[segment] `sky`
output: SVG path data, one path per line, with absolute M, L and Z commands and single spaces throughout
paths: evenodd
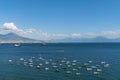
M 120 0 L 0 0 L 0 34 L 7 34 L 5 33 L 13 32 L 19 34 L 19 35 L 35 39 L 44 40 L 52 39 L 71 38 L 93 38 L 98 36 L 102 36 L 108 38 L 120 38 Z

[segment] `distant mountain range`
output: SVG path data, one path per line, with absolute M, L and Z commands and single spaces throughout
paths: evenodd
M 5 35 L 0 34 L 0 43 L 41 43 L 43 41 L 31 39 L 23 37 L 20 36 L 14 33 L 9 33 Z
M 87 43 L 92 42 L 90 43 L 99 42 L 120 42 L 120 38 L 114 39 L 109 39 L 101 36 L 93 38 L 70 38 L 58 39 L 54 39 L 50 40 L 43 42 L 45 41 L 40 40 L 36 40 L 28 38 L 22 37 L 14 33 L 9 33 L 5 35 L 0 34 L 0 43 L 43 43 L 44 45 L 45 42 L 49 43 L 64 43 L 68 42 L 66 43 L 74 42 L 78 43 L 79 42 L 83 42 L 84 43 L 85 42 Z
M 53 39 L 48 42 L 52 42 L 50 43 L 54 42 L 52 43 L 57 42 L 63 42 L 61 43 L 68 42 L 68 43 L 71 42 L 84 42 L 88 43 L 91 42 L 92 43 L 97 42 L 101 42 L 99 43 L 104 42 L 120 42 L 120 38 L 114 39 L 110 39 L 100 36 L 99 37 L 91 38 L 71 38 L 57 39 Z

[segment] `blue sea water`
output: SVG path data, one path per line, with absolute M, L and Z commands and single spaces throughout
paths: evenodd
M 120 80 L 120 43 L 54 43 L 50 43 L 46 45 L 38 44 L 21 44 L 21 46 L 17 47 L 14 46 L 14 44 L 0 44 L 0 80 Z M 59 73 L 55 73 L 51 68 L 49 71 L 44 71 L 46 70 L 42 69 L 39 70 L 35 68 L 31 68 L 27 66 L 21 65 L 20 59 L 21 57 L 26 59 L 26 60 L 30 58 L 32 56 L 36 57 L 34 58 L 38 58 L 41 56 L 45 58 L 46 59 L 51 59 L 56 60 L 60 58 L 66 58 L 71 61 L 75 59 L 79 61 L 81 63 L 85 63 L 89 61 L 90 60 L 97 64 L 100 64 L 101 61 L 105 61 L 111 65 L 107 68 L 103 68 L 102 73 L 99 75 L 95 75 L 91 74 L 94 72 L 86 72 L 82 70 L 80 70 L 78 71 L 82 74 L 80 76 L 76 76 L 74 73 L 74 72 L 71 74 L 67 74 L 66 75 L 65 70 L 61 70 Z M 15 62 L 11 65 L 9 62 L 10 59 L 14 61 Z M 50 67 L 49 65 L 48 67 Z

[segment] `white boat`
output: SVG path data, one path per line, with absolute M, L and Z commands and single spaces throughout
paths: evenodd
M 87 71 L 91 71 L 93 69 L 91 68 L 87 68 Z
M 41 45 L 46 46 L 46 42 L 42 41 L 41 44 Z
M 20 44 L 14 44 L 15 48 L 16 47 L 20 46 Z
M 81 73 L 77 72 L 76 75 L 79 76 L 80 74 Z

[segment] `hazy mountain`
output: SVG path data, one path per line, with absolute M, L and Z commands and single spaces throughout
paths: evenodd
M 120 38 L 114 39 L 110 39 L 100 36 L 99 37 L 91 38 L 71 38 L 57 39 L 53 39 L 48 42 L 54 42 L 52 43 L 57 42 L 120 42 Z
M 29 38 L 22 37 L 14 33 L 9 33 L 5 35 L 0 34 L 0 43 L 44 43 L 44 41 L 31 39 Z M 100 36 L 99 37 L 91 38 L 71 38 L 57 39 L 53 39 L 49 41 L 46 41 L 51 43 L 52 41 L 52 43 L 61 42 L 120 42 L 120 38 L 114 39 L 110 39 Z
M 23 37 L 20 36 L 14 33 L 9 33 L 5 35 L 0 34 L 0 43 L 41 43 L 43 41 L 31 39 Z

